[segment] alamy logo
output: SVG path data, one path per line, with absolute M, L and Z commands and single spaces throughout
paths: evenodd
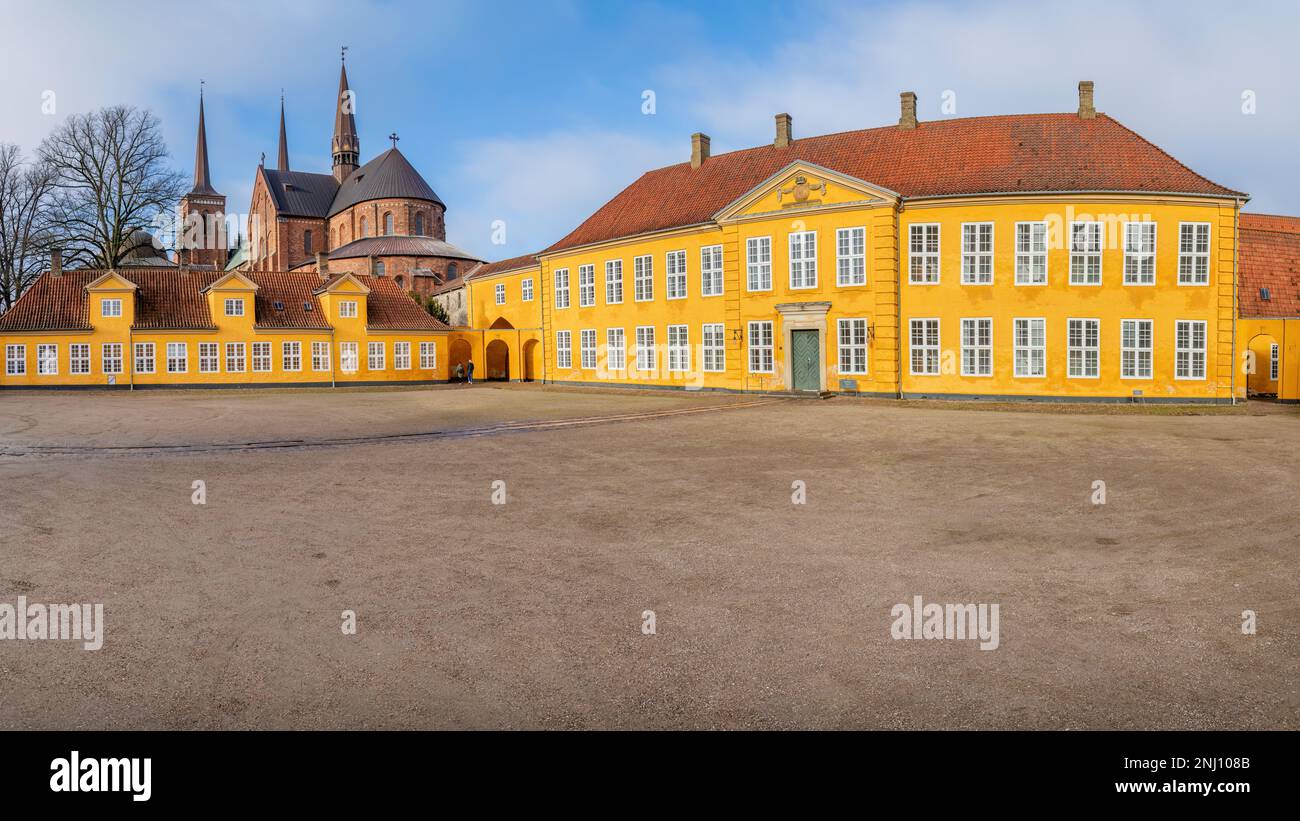
M 148 801 L 151 796 L 151 759 L 125 758 L 80 759 L 80 752 L 73 750 L 68 758 L 56 758 L 51 763 L 50 789 L 54 792 L 128 792 L 133 794 L 133 801 Z
M 103 646 L 103 604 L 58 604 L 28 603 L 26 597 L 19 595 L 16 606 L 6 602 L 0 602 L 0 640 L 82 640 L 84 650 L 97 651 Z
M 917 639 L 980 640 L 980 650 L 995 650 L 999 645 L 999 604 L 923 604 L 922 596 L 916 595 L 911 606 L 901 602 L 891 609 L 891 616 L 895 619 L 891 628 L 892 639 Z

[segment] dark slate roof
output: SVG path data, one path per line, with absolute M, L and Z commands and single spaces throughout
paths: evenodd
M 268 189 L 275 200 L 276 210 L 281 215 L 324 219 L 330 212 L 330 207 L 339 189 L 337 182 L 332 175 L 295 171 L 280 171 L 263 167 L 259 169 L 265 178 Z
M 397 148 L 390 148 L 352 173 L 339 188 L 328 215 L 332 216 L 358 203 L 378 199 L 420 199 L 446 206 L 434 191 Z
M 330 252 L 329 259 L 343 259 L 373 256 L 423 256 L 456 258 L 474 261 L 478 261 L 477 257 L 449 243 L 431 237 L 417 236 L 393 235 L 363 238 L 344 245 Z
M 537 254 L 526 254 L 519 256 L 487 264 L 476 269 L 467 279 L 488 276 L 492 274 L 529 268 L 539 266 Z

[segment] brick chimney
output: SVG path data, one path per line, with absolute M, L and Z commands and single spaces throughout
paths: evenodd
M 786 148 L 794 142 L 792 130 L 792 117 L 787 113 L 780 113 L 775 116 L 775 121 L 776 129 L 774 142 L 774 146 L 778 148 Z
M 1079 81 L 1078 88 L 1079 99 L 1078 116 L 1082 119 L 1094 119 L 1096 116 L 1096 110 L 1094 106 L 1094 82 L 1089 80 Z
M 51 250 L 50 269 L 50 277 L 57 278 L 62 276 L 62 270 L 61 249 L 56 248 Z
M 917 97 L 915 92 L 908 91 L 900 93 L 901 109 L 900 117 L 898 125 L 901 130 L 912 130 L 918 127 L 918 122 L 916 112 L 916 101 Z
M 692 168 L 699 168 L 710 156 L 710 137 L 705 134 L 697 132 L 691 136 L 692 145 L 691 164 Z

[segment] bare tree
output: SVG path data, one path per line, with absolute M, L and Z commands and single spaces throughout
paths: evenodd
M 35 280 L 46 264 L 50 240 L 49 209 L 54 181 L 53 169 L 43 163 L 25 163 L 18 145 L 0 143 L 0 313 L 7 311 L 12 304 Z
M 114 268 L 142 244 L 134 232 L 151 228 L 157 215 L 171 209 L 184 191 L 184 177 L 169 166 L 169 155 L 156 117 L 151 112 L 130 106 L 112 106 L 84 115 L 73 115 L 43 141 L 38 155 L 55 173 L 55 189 L 51 211 L 51 225 L 66 248 L 65 257 L 69 264 L 79 263 L 91 267 Z

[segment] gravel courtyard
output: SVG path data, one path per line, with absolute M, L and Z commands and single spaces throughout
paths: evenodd
M 937 403 L 461 386 L 418 390 L 0 394 L 0 602 L 103 602 L 106 639 L 98 652 L 69 641 L 0 640 L 1 728 L 1300 728 L 1300 410 L 1266 405 L 1185 414 L 1106 409 L 974 409 Z M 890 609 L 919 595 L 928 603 L 998 604 L 1001 644 L 985 652 L 972 640 L 894 640 Z M 342 633 L 342 611 L 356 611 L 356 635 Z M 1257 634 L 1242 634 L 1244 610 L 1256 612 Z M 191 503 L 195 479 L 206 484 L 206 505 Z M 1093 504 L 1095 481 L 1105 482 L 1106 504 Z M 645 610 L 654 611 L 655 635 L 643 634 Z M 505 504 L 492 503 L 496 481 L 505 482 Z M 807 503 L 791 500 L 799 481 Z

